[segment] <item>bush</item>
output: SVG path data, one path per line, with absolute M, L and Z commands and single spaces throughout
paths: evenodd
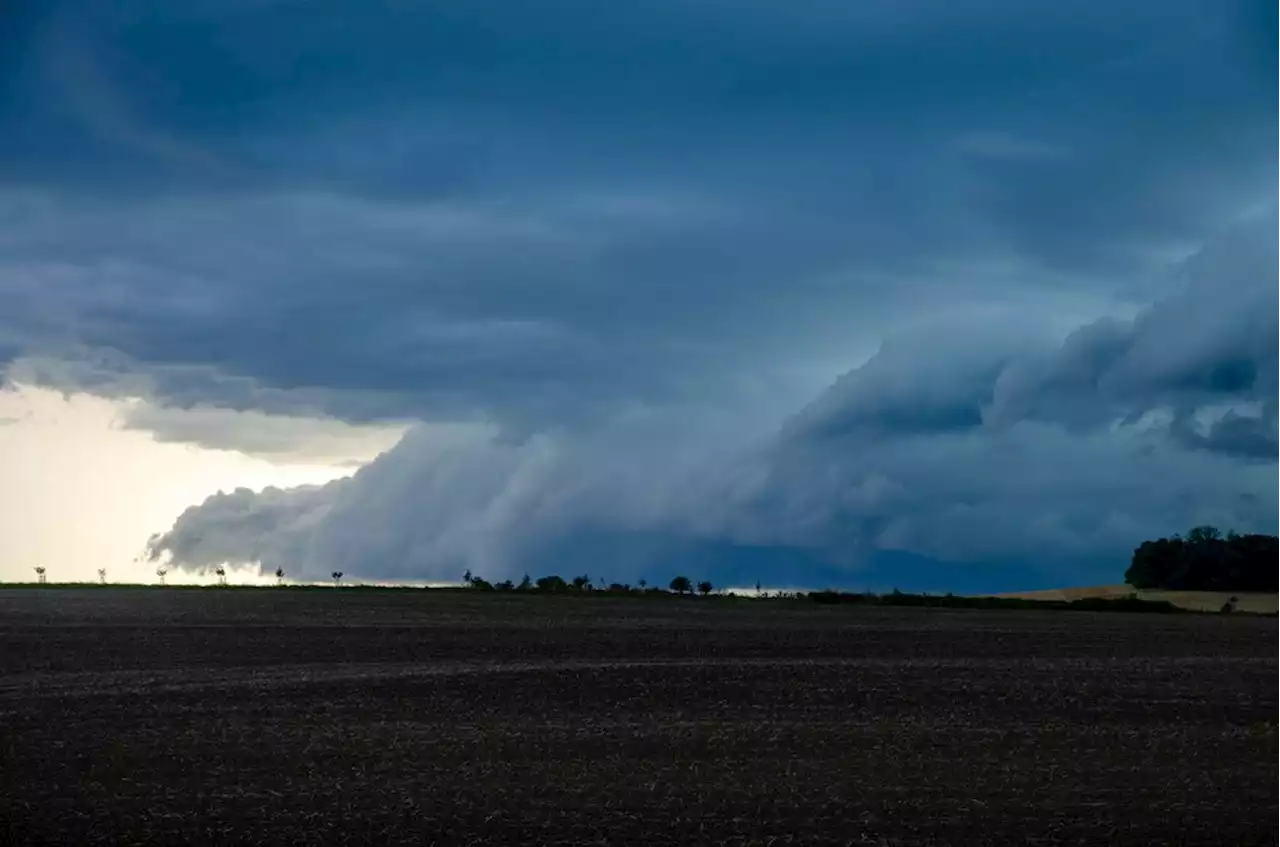
M 539 578 L 536 582 L 536 586 L 538 591 L 546 593 L 565 593 L 568 589 L 568 585 L 563 578 L 557 575 L 550 575 Z

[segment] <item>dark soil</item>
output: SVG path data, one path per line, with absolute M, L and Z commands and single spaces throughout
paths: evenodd
M 1231 617 L 824 607 L 776 602 L 479 596 L 433 591 L 0 591 L 0 844 L 228 844 L 816 845 L 1021 844 L 1277 844 L 1277 632 L 1275 620 Z

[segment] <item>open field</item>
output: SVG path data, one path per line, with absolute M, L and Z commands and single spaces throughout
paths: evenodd
M 1259 614 L 1276 614 L 1279 608 L 1278 601 L 1279 595 L 1271 593 L 1141 590 L 1136 591 L 1131 586 L 1119 584 L 1103 586 L 1007 593 L 994 596 L 1036 600 L 1055 600 L 1070 601 L 1087 598 L 1117 598 L 1136 593 L 1140 599 L 1154 601 L 1167 601 L 1179 607 L 1196 611 L 1218 611 L 1232 597 L 1237 598 L 1236 611 Z
M 0 842 L 27 844 L 773 844 L 1276 844 L 1277 801 L 1277 635 L 1274 619 L 1242 617 L 823 607 L 812 604 L 500 596 L 428 591 L 114 591 L 0 590 Z

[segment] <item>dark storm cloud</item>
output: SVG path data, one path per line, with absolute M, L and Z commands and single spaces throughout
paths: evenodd
M 1021 315 L 1017 322 L 988 319 L 976 325 L 944 320 L 926 328 L 888 338 L 865 364 L 845 374 L 787 425 L 790 439 L 829 440 L 853 434 L 868 438 L 893 438 L 971 429 L 982 426 L 984 407 L 990 402 L 993 386 L 1005 368 L 1048 343 L 1046 328 L 1026 326 Z
M 1171 433 L 1186 445 L 1238 457 L 1243 457 L 1272 463 L 1276 461 L 1278 453 L 1277 424 L 1277 406 L 1274 398 L 1263 405 L 1260 414 L 1248 415 L 1232 410 L 1227 411 L 1221 418 L 1208 424 L 1206 432 L 1197 431 L 1188 416 L 1178 417 L 1171 425 Z
M 907 14 L 882 5 L 818 4 L 785 16 L 764 6 L 640 3 L 601 16 L 576 3 L 460 10 L 441 3 L 299 9 L 295 4 L 214 4 L 186 10 L 135 3 L 118 8 L 62 6 L 28 24 L 6 112 L 9 181 L 35 193 L 4 198 L 18 226 L 9 255 L 27 259 L 10 272 L 29 275 L 56 262 L 83 287 L 113 286 L 111 301 L 76 304 L 86 343 L 115 347 L 146 364 L 203 362 L 276 388 L 384 389 L 393 415 L 448 379 L 471 384 L 511 372 L 542 393 L 567 367 L 605 358 L 608 372 L 634 362 L 646 373 L 596 380 L 626 393 L 664 389 L 673 360 L 741 357 L 744 349 L 796 348 L 798 333 L 838 346 L 842 335 L 870 334 L 944 285 L 950 298 L 988 300 L 1065 285 L 1108 291 L 1091 277 L 1038 283 L 1043 265 L 1130 270 L 1150 249 L 1197 238 L 1273 167 L 1270 124 L 1254 119 L 1271 94 L 1234 55 L 1241 37 L 1234 17 L 1200 6 L 1120 5 L 1102 13 L 1028 11 L 1020 4 L 982 4 L 958 14 L 942 3 Z M 538 323 L 554 340 L 492 339 L 475 324 Z M 1019 279 L 953 279 L 994 259 L 1024 263 Z M 174 309 L 169 286 L 219 292 L 200 308 Z M 517 404 L 501 384 L 468 401 L 497 412 Z
M 1185 263 L 1180 287 L 1131 318 L 1092 321 L 1054 345 L 1032 330 L 979 333 L 962 323 L 942 323 L 887 341 L 876 355 L 841 378 L 771 438 L 733 444 L 718 419 L 633 420 L 572 437 L 551 433 L 520 444 L 499 442 L 480 428 L 422 428 L 349 480 L 299 492 L 292 508 L 324 518 L 286 528 L 260 517 L 249 492 L 213 496 L 154 541 L 153 551 L 200 567 L 241 558 L 319 575 L 348 561 L 354 574 L 452 578 L 467 568 L 502 578 L 591 559 L 593 572 L 613 580 L 695 567 L 718 580 L 743 578 L 745 561 L 789 579 L 904 586 L 903 555 L 925 589 L 989 586 L 992 573 L 1027 584 L 1113 578 L 1137 540 L 1202 523 L 1275 529 L 1276 348 L 1276 308 L 1263 312 L 1274 276 L 1268 255 L 1277 221 L 1271 213 L 1258 216 Z M 266 498 L 268 513 L 289 501 L 287 491 Z M 1221 361 L 1238 362 L 1231 377 L 1213 377 Z
M 705 507 L 676 495 L 698 462 L 666 459 L 659 442 L 732 466 L 744 445 L 765 438 L 840 373 L 850 372 L 784 428 L 785 453 L 806 454 L 822 443 L 907 444 L 926 438 L 976 462 L 972 434 L 1006 426 L 1032 450 L 1104 449 L 1113 422 L 1158 415 L 1163 465 L 1265 455 L 1275 372 L 1271 289 L 1246 274 L 1178 300 L 1165 269 L 1274 197 L 1275 37 L 1259 35 L 1275 12 L 1258 4 L 1120 2 L 1086 8 L 1015 3 L 694 3 L 657 0 L 611 6 L 568 0 L 530 4 L 214 2 L 24 3 L 8 6 L 0 44 L 0 361 L 12 377 L 196 411 L 211 407 L 367 421 L 462 423 L 501 441 L 466 451 L 494 492 L 538 450 L 558 489 L 612 492 L 573 444 L 600 462 L 619 451 L 649 458 L 627 476 L 644 506 L 592 517 L 596 524 L 714 538 L 748 511 L 672 529 L 666 511 Z M 745 498 L 782 503 L 785 520 L 761 520 L 763 543 L 870 550 L 821 524 L 827 489 L 781 467 L 775 450 L 759 469 L 728 474 L 742 484 L 754 472 L 782 487 Z M 914 538 L 875 482 L 833 478 L 863 509 L 885 512 L 848 537 Z M 935 509 L 969 501 L 954 480 L 931 476 L 894 509 Z M 420 558 L 480 555 L 459 537 L 469 515 L 450 511 Z M 134 421 L 172 439 L 199 430 L 201 443 L 234 444 L 170 412 Z M 514 511 L 489 538 L 518 524 L 528 538 L 557 537 L 547 513 Z M 341 526 L 399 527 L 394 506 L 375 496 L 383 511 Z M 1077 530 L 1050 503 L 1032 499 L 1065 538 Z M 378 567 L 403 554 L 409 535 L 388 545 Z M 484 555 L 515 561 L 505 541 Z M 1162 301 L 1131 322 L 1135 302 Z M 471 508 L 490 502 L 477 481 Z
M 1128 320 L 1105 317 L 1076 328 L 1058 346 L 1047 345 L 1047 333 L 986 321 L 981 326 L 945 325 L 887 341 L 865 365 L 846 374 L 790 424 L 792 439 L 828 439 L 857 434 L 867 437 L 894 437 L 1002 426 L 1025 420 L 1052 422 L 1076 431 L 1140 421 L 1145 414 L 1164 409 L 1175 416 L 1169 431 L 1190 446 L 1276 459 L 1274 444 L 1258 427 L 1274 426 L 1274 411 L 1260 416 L 1234 410 L 1197 435 L 1190 419 L 1197 411 L 1223 404 L 1274 407 L 1277 378 L 1277 311 L 1274 249 L 1277 220 L 1274 210 L 1254 216 L 1184 264 L 1174 291 Z
M 1277 219 L 1274 208 L 1243 223 L 1184 264 L 1177 291 L 1143 311 L 1132 321 L 1099 320 L 1072 333 L 1057 352 L 1027 366 L 1008 370 L 996 385 L 992 417 L 1040 418 L 1068 424 L 1103 426 L 1118 418 L 1132 419 L 1158 407 L 1170 408 L 1181 418 L 1201 408 L 1223 403 L 1261 403 L 1275 398 L 1277 387 L 1277 292 L 1275 272 L 1275 238 Z

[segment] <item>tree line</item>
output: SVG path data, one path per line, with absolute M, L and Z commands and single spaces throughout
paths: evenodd
M 548 594 L 585 594 L 594 593 L 617 594 L 632 594 L 691 595 L 695 593 L 707 596 L 716 592 L 713 583 L 705 579 L 696 583 L 686 576 L 680 575 L 673 578 L 666 589 L 649 585 L 645 579 L 640 579 L 636 586 L 615 582 L 607 584 L 601 579 L 593 580 L 589 575 L 583 574 L 567 580 L 558 575 L 549 575 L 533 580 L 527 573 L 519 583 L 509 580 L 491 582 L 467 570 L 463 577 L 463 587 L 486 592 L 518 592 Z M 219 586 L 227 586 L 227 568 L 218 565 L 213 571 Z M 41 585 L 48 584 L 46 566 L 36 566 L 34 570 Z M 277 568 L 274 573 L 277 586 L 286 586 L 286 573 L 283 568 Z M 155 570 L 161 586 L 165 585 L 169 569 L 162 565 Z M 341 571 L 333 571 L 330 575 L 334 585 L 341 586 L 345 574 Z M 107 585 L 107 569 L 98 568 L 99 584 Z
M 1203 591 L 1276 592 L 1278 588 L 1278 540 L 1276 536 L 1260 534 L 1238 534 L 1230 530 L 1225 536 L 1214 526 L 1198 526 L 1183 535 L 1143 542 L 1134 552 L 1131 563 L 1125 574 L 1125 581 L 1136 588 Z
M 475 590 L 490 592 L 511 592 L 553 594 L 584 594 L 589 593 L 626 594 L 663 594 L 692 595 L 695 591 L 704 596 L 712 594 L 715 589 L 711 582 L 705 580 L 695 583 L 687 576 L 679 575 L 673 578 L 666 589 L 649 585 L 645 579 L 640 579 L 636 585 L 615 582 L 607 584 L 601 579 L 593 581 L 589 575 L 582 574 L 567 580 L 558 575 L 547 575 L 534 580 L 526 573 L 519 583 L 509 580 L 493 583 L 478 576 L 467 570 L 463 577 L 464 586 Z

